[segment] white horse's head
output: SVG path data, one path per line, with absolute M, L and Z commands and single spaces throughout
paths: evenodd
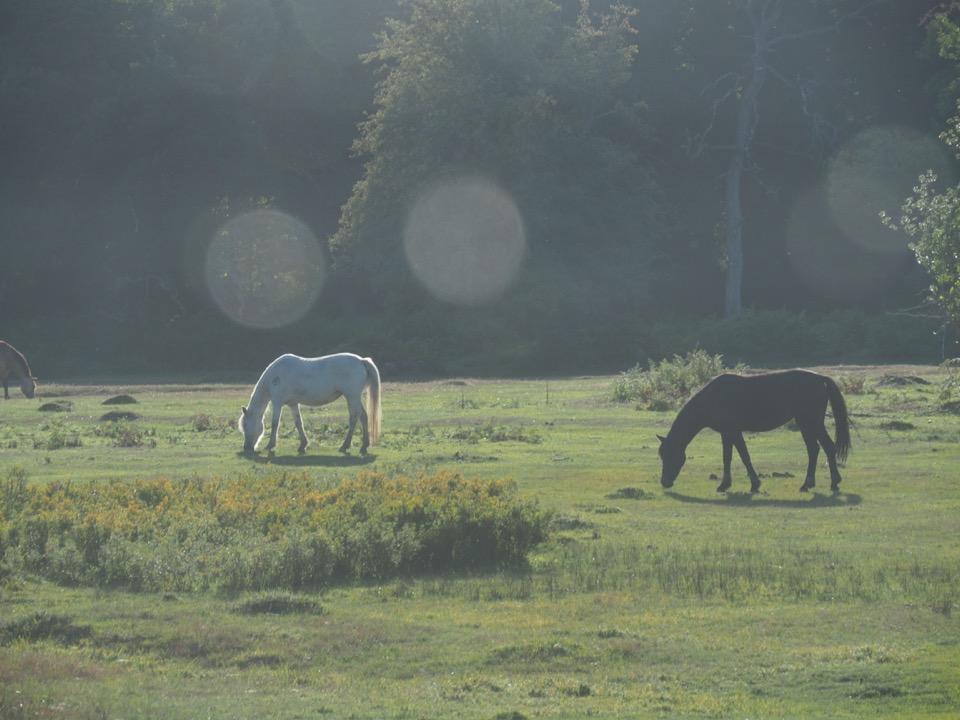
M 24 396 L 30 399 L 34 399 L 37 385 L 36 384 L 36 378 L 25 374 L 21 379 L 20 387 Z
M 239 419 L 238 424 L 239 430 L 244 434 L 244 444 L 243 449 L 246 453 L 254 451 L 262 438 L 264 433 L 264 428 L 263 417 L 249 411 L 247 407 L 242 407 L 242 413 Z

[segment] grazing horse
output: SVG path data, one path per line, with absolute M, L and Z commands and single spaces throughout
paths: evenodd
M 23 395 L 31 399 L 35 397 L 36 385 L 36 379 L 32 374 L 25 357 L 16 348 L 4 341 L 0 340 L 0 378 L 2 382 L 5 399 L 9 399 L 8 381 L 11 375 L 18 381 Z
M 282 355 L 266 367 L 253 390 L 248 407 L 243 407 L 238 426 L 244 437 L 244 451 L 254 451 L 265 433 L 263 419 L 268 401 L 273 409 L 271 434 L 266 450 L 271 451 L 275 448 L 281 413 L 285 405 L 290 407 L 301 441 L 298 452 L 303 454 L 308 444 L 301 417 L 300 404 L 319 407 L 345 395 L 349 410 L 349 430 L 339 451 L 344 454 L 350 447 L 357 421 L 361 422 L 363 437 L 360 453 L 365 455 L 369 445 L 378 443 L 381 420 L 381 389 L 379 372 L 373 360 L 346 353 L 316 358 L 304 358 L 289 354 Z M 369 387 L 369 416 L 362 403 L 361 395 Z
M 836 463 L 844 462 L 851 448 L 848 414 L 845 401 L 836 383 L 829 377 L 805 370 L 790 370 L 747 376 L 722 374 L 711 381 L 699 391 L 681 408 L 666 438 L 660 436 L 659 454 L 662 461 L 661 485 L 666 489 L 672 486 L 686 459 L 685 448 L 704 427 L 720 433 L 723 447 L 723 479 L 716 491 L 723 492 L 730 488 L 732 449 L 736 447 L 751 480 L 751 493 L 759 492 L 760 480 L 751 462 L 742 433 L 772 430 L 791 420 L 796 421 L 808 451 L 807 476 L 799 491 L 805 492 L 815 487 L 815 473 L 820 447 L 825 451 L 831 474 L 831 489 L 836 493 L 841 479 Z M 836 440 L 831 440 L 824 424 L 828 401 L 832 408 L 836 430 Z

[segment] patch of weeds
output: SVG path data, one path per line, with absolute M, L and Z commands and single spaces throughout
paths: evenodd
M 577 508 L 587 512 L 591 512 L 598 515 L 619 514 L 623 511 L 619 507 L 608 505 L 592 503 L 583 503 L 575 505 Z
M 441 456 L 436 459 L 440 462 L 469 463 L 479 463 L 498 462 L 500 458 L 493 456 L 473 455 L 463 452 L 457 451 L 450 456 Z
M 895 687 L 875 685 L 872 685 L 850 694 L 853 699 L 880 699 L 894 697 L 902 697 L 905 693 L 900 689 Z
M 606 495 L 606 499 L 615 499 L 642 500 L 651 499 L 655 497 L 654 493 L 649 492 L 637 487 L 623 487 L 612 493 Z
M 482 441 L 495 442 L 522 442 L 534 444 L 539 444 L 542 440 L 541 436 L 534 431 L 528 431 L 521 426 L 511 427 L 495 424 L 492 420 L 484 425 L 472 427 L 461 427 L 449 434 L 452 439 L 475 443 Z
M 241 669 L 256 667 L 276 668 L 282 666 L 286 660 L 283 657 L 275 653 L 270 653 L 256 650 L 251 652 L 245 652 L 234 658 L 232 664 Z
M 223 432 L 232 428 L 233 423 L 222 418 L 218 418 L 208 413 L 198 413 L 190 419 L 190 426 L 194 431 L 199 432 L 219 431 Z
M 892 420 L 880 424 L 880 428 L 884 430 L 901 431 L 907 431 L 916 429 L 916 426 L 912 423 L 904 421 Z
M 127 394 L 121 394 L 106 399 L 101 403 L 104 405 L 120 405 L 137 404 L 138 402 L 135 398 Z
M 8 645 L 19 640 L 30 642 L 37 642 L 47 640 L 51 640 L 65 646 L 74 645 L 79 641 L 89 637 L 92 633 L 90 626 L 76 624 L 70 616 L 39 611 L 22 618 L 8 622 L 0 627 L 0 645 Z
M 312 599 L 300 596 L 288 594 L 265 594 L 248 599 L 234 607 L 235 612 L 245 615 L 257 615 L 261 614 L 276 615 L 305 614 L 325 614 L 325 611 L 321 605 Z
M 551 528 L 558 531 L 591 529 L 595 526 L 593 522 L 586 521 L 577 516 L 570 515 L 562 513 L 558 513 L 551 521 Z
M 578 653 L 579 649 L 575 646 L 569 647 L 559 642 L 542 642 L 529 645 L 513 645 L 501 648 L 495 649 L 492 654 L 496 662 L 508 661 L 516 661 L 525 663 L 532 662 L 550 662 L 554 660 L 564 658 Z
M 598 637 L 602 639 L 617 639 L 626 637 L 626 633 L 623 631 L 616 628 L 601 628 L 598 632 Z
M 128 411 L 111 411 L 101 416 L 100 419 L 103 422 L 116 422 L 123 421 L 132 422 L 140 419 L 140 416 L 136 413 Z
M 61 419 L 57 419 L 41 426 L 41 435 L 33 438 L 33 447 L 37 450 L 55 450 L 79 447 L 83 444 L 78 431 L 66 427 Z
M 844 395 L 861 395 L 865 394 L 866 376 L 862 374 L 855 374 L 851 375 L 844 374 L 837 376 L 836 381 L 838 386 Z
M 150 438 L 149 444 L 155 448 L 156 442 L 153 431 L 146 431 L 135 424 L 124 419 L 108 423 L 95 427 L 94 432 L 95 436 L 112 440 L 113 446 L 127 448 L 144 446 L 146 438 Z
M 27 473 L 25 468 L 19 464 L 15 464 L 8 470 L 6 482 L 2 485 L 3 501 L 3 508 L 20 510 L 26 503 L 28 498 L 27 491 Z
M 57 401 L 42 404 L 39 408 L 39 412 L 68 412 L 73 409 L 73 405 L 72 401 L 64 400 Z
M 588 685 L 584 683 L 580 683 L 564 687 L 563 692 L 567 695 L 573 697 L 590 697 L 593 693 L 592 688 Z

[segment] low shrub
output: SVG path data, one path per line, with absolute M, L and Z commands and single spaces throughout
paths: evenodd
M 611 399 L 617 402 L 636 402 L 639 408 L 657 410 L 677 409 L 694 392 L 710 380 L 726 370 L 721 355 L 710 355 L 703 350 L 697 349 L 683 357 L 676 356 L 671 360 L 664 360 L 658 363 L 651 361 L 647 370 L 638 365 L 623 373 L 613 383 L 610 393 Z M 739 371 L 744 367 L 739 364 L 734 370 Z
M 367 474 L 324 490 L 306 473 L 204 480 L 195 478 L 175 482 L 164 478 L 127 482 L 25 485 L 12 473 L 8 490 L 0 495 L 0 561 L 16 572 L 31 573 L 53 582 L 99 587 L 118 587 L 136 591 L 184 591 L 210 589 L 229 591 L 315 588 L 346 580 L 374 580 L 426 571 L 522 567 L 531 548 L 546 539 L 551 514 L 519 496 L 514 481 L 469 479 L 442 471 L 436 475 L 413 478 Z

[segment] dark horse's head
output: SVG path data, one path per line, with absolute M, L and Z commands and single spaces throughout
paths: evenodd
M 659 453 L 662 463 L 661 485 L 665 488 L 669 488 L 673 486 L 674 482 L 678 475 L 686 460 L 685 449 L 677 444 L 672 442 L 668 439 L 658 435 L 660 442 Z

